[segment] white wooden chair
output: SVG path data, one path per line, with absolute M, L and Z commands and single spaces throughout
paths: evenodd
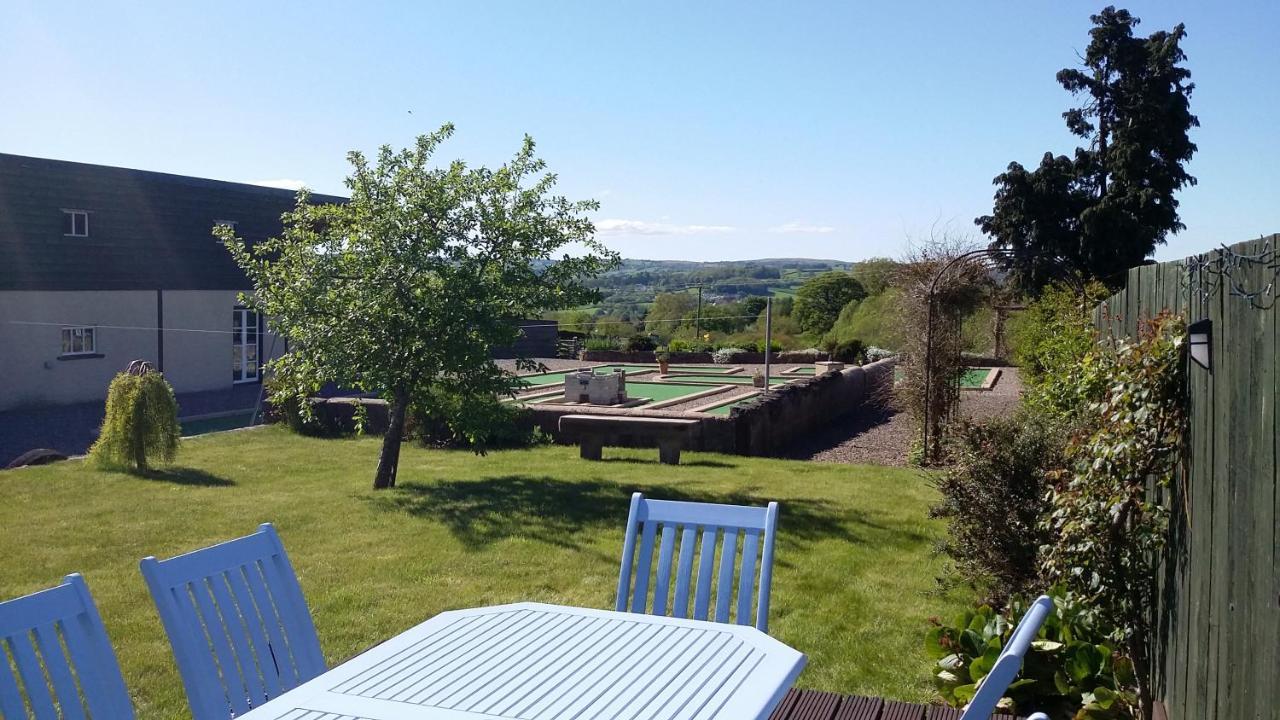
M 1045 620 L 1054 607 L 1052 599 L 1041 595 L 1031 606 L 1016 627 L 1014 632 L 1002 650 L 993 668 L 982 680 L 974 697 L 964 711 L 961 720 L 987 720 L 994 713 L 996 706 L 1022 667 L 1024 658 Z M 1025 720 L 1048 720 L 1047 716 L 1042 713 L 1035 713 Z
M 228 720 L 319 675 L 326 669 L 311 615 L 282 544 L 271 523 L 261 525 L 257 533 L 165 560 L 148 557 L 141 561 L 141 571 L 151 591 L 175 655 L 194 720 Z
M 59 586 L 0 603 L 0 716 L 13 719 L 33 717 L 39 720 L 65 718 L 69 720 L 131 720 L 134 716 L 131 701 L 101 618 L 82 575 L 69 574 Z
M 778 503 L 772 501 L 766 508 L 691 502 L 651 500 L 638 493 L 633 493 L 627 525 L 617 591 L 616 610 L 632 612 L 730 622 L 731 609 L 737 606 L 732 621 L 767 632 L 768 616 Z M 739 535 L 741 539 L 741 566 L 736 564 Z M 653 564 L 655 543 L 658 543 L 656 570 Z M 758 556 L 760 560 L 758 584 L 756 578 Z M 693 574 L 696 548 L 697 576 Z M 676 535 L 680 537 L 677 555 Z M 711 603 L 714 589 L 714 615 Z M 650 594 L 651 574 L 654 588 Z

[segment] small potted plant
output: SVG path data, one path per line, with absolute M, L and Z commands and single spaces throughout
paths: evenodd
M 664 348 L 657 353 L 656 358 L 659 368 L 660 374 L 668 374 L 669 370 L 670 353 Z
M 761 370 L 756 370 L 753 374 L 753 387 L 762 388 L 766 387 L 766 377 Z

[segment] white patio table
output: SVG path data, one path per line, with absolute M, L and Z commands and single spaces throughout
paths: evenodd
M 534 603 L 518 604 L 445 612 L 241 716 L 240 720 L 601 720 L 607 717 L 634 720 L 765 720 L 804 667 L 806 656 L 751 627 L 673 618 Z

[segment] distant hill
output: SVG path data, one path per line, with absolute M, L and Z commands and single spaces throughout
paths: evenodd
M 751 295 L 766 296 L 789 296 L 806 280 L 814 275 L 833 270 L 849 270 L 854 263 L 836 260 L 800 258 L 766 258 L 757 260 L 708 262 L 667 260 L 624 259 L 618 267 L 590 283 L 601 291 L 602 301 L 599 307 L 606 312 L 632 312 L 646 308 L 658 294 L 672 292 L 696 292 L 698 287 L 702 288 L 704 302 L 715 303 L 735 301 Z

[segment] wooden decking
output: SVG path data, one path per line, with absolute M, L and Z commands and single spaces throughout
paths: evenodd
M 799 690 L 791 689 L 771 716 L 769 720 L 959 720 L 961 712 L 957 709 L 939 705 L 922 705 L 869 697 L 845 695 L 811 690 Z M 1016 720 L 1012 715 L 992 715 L 992 720 Z

